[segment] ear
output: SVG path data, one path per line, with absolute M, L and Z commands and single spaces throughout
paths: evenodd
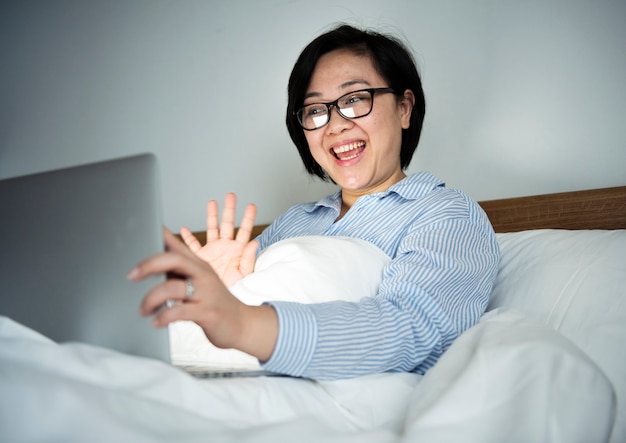
M 403 94 L 403 96 L 400 100 L 398 104 L 399 108 L 402 127 L 404 129 L 408 129 L 410 125 L 410 121 L 412 110 L 414 106 L 415 102 L 415 98 L 414 93 L 410 89 L 406 89 Z

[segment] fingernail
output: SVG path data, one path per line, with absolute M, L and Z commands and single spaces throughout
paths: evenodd
M 138 268 L 134 268 L 127 274 L 127 278 L 130 280 L 133 280 L 138 278 L 140 274 L 140 272 Z

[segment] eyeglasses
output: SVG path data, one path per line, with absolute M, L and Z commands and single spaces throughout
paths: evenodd
M 301 126 L 306 130 L 314 130 L 325 126 L 330 120 L 330 115 L 331 107 L 334 107 L 341 116 L 346 119 L 354 119 L 366 116 L 370 113 L 373 107 L 374 93 L 391 93 L 396 92 L 391 88 L 386 87 L 384 88 L 371 88 L 351 92 L 340 97 L 336 100 L 332 102 L 322 103 L 315 103 L 304 106 L 295 113 Z

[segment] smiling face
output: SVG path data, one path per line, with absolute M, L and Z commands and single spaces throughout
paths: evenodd
M 332 108 L 329 124 L 318 129 L 305 132 L 311 154 L 315 160 L 342 189 L 342 198 L 349 207 L 359 196 L 385 190 L 406 176 L 401 169 L 400 154 L 402 138 L 402 129 L 408 128 L 414 97 L 410 90 L 400 91 L 403 95 L 402 99 L 391 93 L 375 93 L 372 112 L 365 117 L 349 120 L 342 117 Z M 313 72 L 310 83 L 305 96 L 304 105 L 322 102 L 330 102 L 347 93 L 361 89 L 387 87 L 386 83 L 375 68 L 369 56 L 357 54 L 349 50 L 339 49 L 328 53 L 320 57 Z

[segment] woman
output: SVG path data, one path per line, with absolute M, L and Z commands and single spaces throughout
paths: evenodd
M 174 272 L 187 280 L 169 280 L 155 287 L 143 300 L 142 315 L 154 315 L 154 325 L 161 327 L 179 319 L 198 322 L 213 345 L 238 349 L 257 357 L 268 371 L 315 378 L 347 378 L 375 372 L 396 371 L 426 372 L 461 333 L 476 323 L 486 308 L 498 262 L 498 248 L 491 225 L 480 207 L 460 192 L 445 188 L 443 181 L 425 172 L 407 177 L 404 172 L 416 148 L 420 135 L 425 107 L 420 78 L 410 53 L 395 38 L 343 25 L 320 36 L 306 47 L 293 68 L 288 87 L 287 127 L 308 172 L 338 185 L 340 190 L 316 203 L 298 204 L 277 218 L 256 241 L 249 241 L 255 213 L 253 204 L 246 209 L 237 238 L 233 238 L 235 195 L 226 198 L 221 227 L 217 228 L 217 204 L 211 201 L 208 208 L 208 243 L 202 248 L 185 229 L 181 232 L 189 248 L 168 232 L 164 233 L 169 252 L 150 258 L 131 271 L 130 278 L 141 279 L 153 274 Z M 349 236 L 371 241 L 393 259 L 385 268 L 377 295 L 356 303 L 344 301 L 306 305 L 286 302 L 267 303 L 261 306 L 246 306 L 231 295 L 226 286 L 253 271 L 255 252 L 283 239 L 308 235 Z M 158 310 L 168 300 L 179 301 L 171 308 Z

